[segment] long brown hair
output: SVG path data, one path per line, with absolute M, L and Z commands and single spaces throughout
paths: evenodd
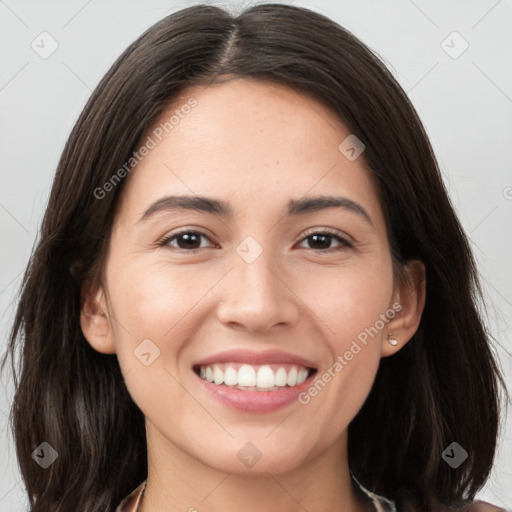
M 485 482 L 492 466 L 499 428 L 500 388 L 506 389 L 491 349 L 491 337 L 481 317 L 482 294 L 472 251 L 448 197 L 432 148 L 417 114 L 401 87 L 377 56 L 348 31 L 331 20 L 309 9 L 279 4 L 258 4 L 236 15 L 214 6 L 197 5 L 176 12 L 155 24 L 124 51 L 97 86 L 71 132 L 60 159 L 41 229 L 21 286 L 16 314 L 2 368 L 10 354 L 16 387 L 11 418 L 19 464 L 33 512 L 110 511 L 148 475 L 144 416 L 128 394 L 116 356 L 97 353 L 84 338 L 80 326 L 80 288 L 86 278 L 98 278 L 124 180 L 99 199 L 97 192 L 132 156 L 146 131 L 177 96 L 192 85 L 207 85 L 241 77 L 284 84 L 326 104 L 366 146 L 362 159 L 376 179 L 389 233 L 394 266 L 399 269 L 410 259 L 420 259 L 426 266 L 426 302 L 420 325 L 412 340 L 397 354 L 382 360 L 372 389 L 364 405 L 349 426 L 349 466 L 359 481 L 374 491 L 396 501 L 398 508 L 412 503 L 415 510 L 439 510 L 471 500 Z M 468 452 L 468 459 L 457 469 L 452 469 L 440 455 L 454 440 Z M 44 440 L 58 452 L 58 459 L 44 471 L 30 455 Z M 15 351 L 21 355 L 15 370 Z

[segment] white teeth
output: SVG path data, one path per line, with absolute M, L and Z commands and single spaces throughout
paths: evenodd
M 256 386 L 260 388 L 269 388 L 274 387 L 274 373 L 269 365 L 264 365 L 259 368 L 257 374 L 257 379 Z
M 218 385 L 222 384 L 224 381 L 224 375 L 222 371 L 219 367 L 218 365 L 214 365 L 213 370 L 213 374 L 214 382 L 217 386 Z
M 295 386 L 297 383 L 297 368 L 293 367 L 288 373 L 287 378 L 287 382 L 288 386 Z
M 252 387 L 256 386 L 256 373 L 253 367 L 244 363 L 240 368 L 238 372 L 238 385 L 243 386 Z
M 280 367 L 275 374 L 274 378 L 275 380 L 275 385 L 281 387 L 286 385 L 287 381 L 287 375 L 286 370 L 282 367 Z
M 304 369 L 300 369 L 297 376 L 297 385 L 299 385 L 300 384 L 306 380 L 308 375 L 308 371 L 307 370 L 303 368 Z
M 238 375 L 236 370 L 232 367 L 227 367 L 224 373 L 224 382 L 226 385 L 233 386 L 237 385 L 238 381 Z
M 273 391 L 285 386 L 293 387 L 302 383 L 306 380 L 309 374 L 308 369 L 302 367 L 287 365 L 280 366 L 276 365 L 266 365 L 256 366 L 245 364 L 228 363 L 224 364 L 219 364 L 221 363 L 199 367 L 199 374 L 200 377 L 216 385 L 224 385 L 252 391 Z

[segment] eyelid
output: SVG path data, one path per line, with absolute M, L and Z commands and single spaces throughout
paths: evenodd
M 169 233 L 160 238 L 155 244 L 159 247 L 163 247 L 168 246 L 170 241 L 174 239 L 180 235 L 187 233 L 193 233 L 197 235 L 201 236 L 207 239 L 211 242 L 212 237 L 201 228 L 201 229 L 189 227 L 184 228 L 177 230 L 179 231 Z M 191 249 L 183 249 L 172 247 L 174 249 L 178 251 L 189 253 L 194 253 L 205 248 Z M 213 246 L 215 244 L 212 242 Z
M 347 234 L 338 230 L 334 228 L 325 227 L 315 228 L 310 228 L 301 234 L 299 240 L 300 241 L 309 236 L 316 234 L 327 234 L 332 236 L 337 237 L 343 240 L 348 244 L 355 245 L 355 240 Z

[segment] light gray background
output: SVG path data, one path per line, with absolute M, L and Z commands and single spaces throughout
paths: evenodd
M 461 221 L 469 236 L 481 271 L 489 308 L 489 325 L 500 345 L 497 350 L 510 390 L 512 386 L 512 343 L 510 331 L 512 276 L 510 265 L 512 248 L 512 39 L 512 0 L 450 1 L 402 0 L 386 1 L 302 1 L 285 2 L 312 8 L 332 18 L 350 30 L 381 56 L 410 96 L 424 123 L 438 157 L 448 189 Z M 165 15 L 197 2 L 75 0 L 57 1 L 0 0 L 0 109 L 2 120 L 0 127 L 0 207 L 1 247 L 0 258 L 0 349 L 4 350 L 7 333 L 13 317 L 14 298 L 43 214 L 57 162 L 68 135 L 88 96 L 115 59 L 137 36 Z M 0 395 L 0 512 L 28 510 L 7 419 L 12 393 L 10 375 L 3 374 Z M 492 477 L 478 497 L 502 506 L 512 507 L 512 416 L 509 412 Z M 60 46 L 49 58 L 43 60 L 30 46 L 43 31 L 48 31 Z M 457 59 L 448 55 L 441 45 L 444 40 L 457 54 L 463 42 L 449 35 L 456 30 L 470 46 Z M 249 2 L 212 2 L 217 5 L 237 5 L 239 9 Z

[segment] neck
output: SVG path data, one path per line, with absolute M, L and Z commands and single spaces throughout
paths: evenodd
M 137 512 L 148 512 L 154 510 L 165 512 L 184 510 L 192 512 L 234 512 L 242 509 L 246 512 L 260 512 L 264 510 L 278 510 L 284 512 L 303 512 L 309 510 L 367 512 L 373 509 L 351 478 L 346 453 L 347 434 L 342 435 L 337 442 L 315 458 L 309 459 L 296 468 L 283 472 L 276 470 L 250 474 L 246 473 L 223 472 L 204 464 L 165 440 L 153 430 L 148 429 L 148 475 L 146 488 Z

